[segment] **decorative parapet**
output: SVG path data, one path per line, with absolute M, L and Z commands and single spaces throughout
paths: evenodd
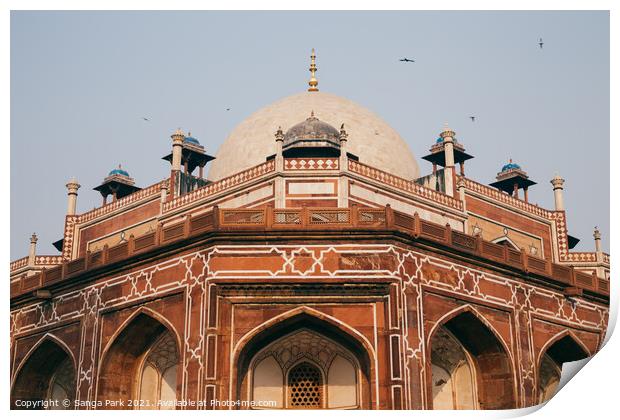
M 34 257 L 34 265 L 29 268 L 35 269 L 39 269 L 46 267 L 62 264 L 63 260 L 62 255 L 39 255 Z M 28 257 L 23 257 L 10 263 L 10 273 L 12 273 L 26 267 L 29 267 L 28 263 L 29 259 Z
M 609 296 L 609 279 L 596 276 L 596 272 L 589 274 L 571 267 L 535 257 L 507 246 L 486 241 L 479 237 L 452 230 L 449 224 L 445 226 L 421 219 L 418 214 L 411 215 L 393 210 L 388 206 L 382 209 L 354 207 L 348 208 L 322 208 L 274 209 L 270 207 L 259 209 L 219 209 L 216 205 L 211 211 L 195 216 L 188 215 L 183 221 L 162 227 L 138 237 L 130 236 L 126 242 L 111 247 L 105 246 L 102 251 L 89 252 L 83 257 L 71 260 L 28 276 L 24 276 L 11 283 L 10 298 L 22 296 L 87 273 L 96 268 L 99 274 L 104 273 L 104 266 L 113 269 L 122 268 L 127 259 L 146 253 L 156 252 L 159 247 L 181 242 L 185 244 L 192 240 L 200 240 L 205 234 L 222 233 L 229 235 L 235 232 L 250 237 L 254 231 L 263 237 L 267 232 L 274 232 L 279 238 L 285 231 L 305 235 L 312 231 L 316 232 L 351 235 L 355 231 L 365 234 L 372 232 L 391 233 L 405 236 L 411 241 L 423 241 L 453 252 L 464 253 L 479 258 L 491 264 L 499 264 L 502 268 L 510 267 L 523 273 L 523 281 L 538 281 L 541 277 L 546 284 L 551 282 L 568 294 L 584 290 L 605 297 Z
M 561 260 L 572 262 L 596 262 L 597 260 L 595 252 L 568 252 Z
M 440 192 L 422 186 L 416 183 L 369 166 L 355 161 L 349 160 L 349 170 L 353 172 L 388 185 L 418 196 L 455 209 L 463 210 L 463 202 Z
M 28 257 L 24 257 L 17 260 L 12 261 L 10 264 L 10 271 L 12 272 L 20 268 L 25 267 L 27 266 L 28 262 Z
M 227 190 L 231 188 L 262 176 L 270 172 L 275 171 L 275 161 L 271 160 L 215 182 L 169 201 L 163 205 L 163 211 L 167 212 L 204 198 Z
M 561 210 L 562 211 L 554 211 L 550 212 L 552 220 L 555 222 L 558 241 L 559 261 L 563 263 L 601 263 L 609 265 L 610 263 L 610 258 L 609 254 L 603 254 L 601 261 L 597 260 L 597 252 L 570 252 L 568 246 L 568 237 L 566 223 L 566 216 L 565 211 Z
M 310 171 L 333 170 L 339 170 L 339 158 L 284 158 L 284 170 L 291 171 Z
M 152 196 L 159 195 L 163 184 L 168 182 L 167 179 L 145 188 L 108 204 L 79 215 L 78 218 L 77 223 L 83 223 L 107 214 Z
M 42 255 L 38 256 L 35 256 L 35 266 L 38 265 L 47 266 L 52 265 L 56 265 L 60 264 L 64 261 L 63 260 L 61 255 L 57 255 L 49 256 Z
M 476 182 L 470 179 L 463 177 L 459 177 L 465 181 L 466 188 L 479 194 L 511 206 L 541 217 L 548 219 L 552 217 L 553 212 L 507 194 L 496 189 Z

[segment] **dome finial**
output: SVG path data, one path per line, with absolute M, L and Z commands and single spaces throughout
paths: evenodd
M 319 90 L 317 86 L 318 86 L 318 81 L 316 78 L 315 74 L 317 70 L 316 63 L 316 57 L 314 48 L 312 49 L 311 58 L 311 62 L 309 70 L 311 73 L 311 77 L 308 83 L 309 85 L 308 92 L 315 92 Z

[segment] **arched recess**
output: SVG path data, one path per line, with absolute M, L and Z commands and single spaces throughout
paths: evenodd
M 97 394 L 100 401 L 105 400 L 123 401 L 144 399 L 157 402 L 149 407 L 128 407 L 139 409 L 161 409 L 174 408 L 174 402 L 179 400 L 178 391 L 180 382 L 179 355 L 180 344 L 178 335 L 172 326 L 159 314 L 142 308 L 124 323 L 110 341 L 102 356 L 99 369 Z M 149 398 L 142 398 L 147 394 Z M 162 405 L 156 406 L 159 401 Z
M 11 391 L 11 407 L 16 409 L 25 408 L 23 402 L 28 401 L 34 409 L 72 409 L 76 391 L 75 374 L 76 368 L 75 361 L 71 352 L 63 342 L 51 335 L 47 335 L 35 345 L 19 367 Z M 67 398 L 71 404 L 67 407 L 61 403 Z M 43 404 L 44 401 L 50 401 L 50 404 Z M 17 400 L 21 401 L 19 405 L 15 404 Z
M 478 405 L 474 363 L 471 355 L 457 339 L 444 327 L 440 326 L 435 333 L 431 345 L 431 360 L 433 409 L 446 409 L 450 410 L 459 409 L 477 409 Z
M 441 335 L 441 331 L 446 331 L 460 346 L 471 372 L 466 375 L 467 370 L 463 367 L 452 380 L 464 382 L 473 377 L 475 382 L 471 389 L 476 395 L 474 396 L 475 408 L 486 409 L 505 409 L 516 408 L 515 382 L 512 362 L 508 351 L 505 345 L 498 335 L 479 314 L 470 307 L 464 307 L 443 318 L 430 333 L 428 341 L 427 369 L 430 385 L 427 394 L 432 405 L 435 383 L 449 380 L 446 378 L 433 377 L 433 340 Z M 435 368 L 436 375 L 452 375 L 442 367 L 444 371 Z
M 559 384 L 560 380 L 563 363 L 574 361 L 586 358 L 590 356 L 589 352 L 569 331 L 564 331 L 551 339 L 543 348 L 539 356 L 537 382 L 537 403 L 542 403 L 550 399 L 555 393 Z
M 308 308 L 299 308 L 273 321 L 265 323 L 261 328 L 257 328 L 241 339 L 235 350 L 232 365 L 236 370 L 234 388 L 238 399 L 245 400 L 252 400 L 252 386 L 251 369 L 277 370 L 278 374 L 272 377 L 263 376 L 264 383 L 273 390 L 282 384 L 282 397 L 286 399 L 288 375 L 293 366 L 281 368 L 273 357 L 266 357 L 265 349 L 269 352 L 270 346 L 284 339 L 306 332 L 323 338 L 334 343 L 335 346 L 344 349 L 338 356 L 348 355 L 347 361 L 354 365 L 357 387 L 359 408 L 371 409 L 371 389 L 370 385 L 373 381 L 372 374 L 374 366 L 371 346 L 358 338 L 345 326 L 337 323 Z M 337 357 L 331 359 L 331 366 L 321 366 L 323 381 L 331 381 L 343 390 L 351 381 L 351 369 L 348 364 Z M 335 400 L 336 394 L 325 389 L 325 395 Z M 343 397 L 342 401 L 347 401 L 347 397 Z M 281 380 L 279 374 L 283 375 Z M 256 360 L 257 355 L 260 359 Z

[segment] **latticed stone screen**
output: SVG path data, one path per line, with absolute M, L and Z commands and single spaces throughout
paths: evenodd
M 288 400 L 290 408 L 322 408 L 323 396 L 323 382 L 321 373 L 319 369 L 308 363 L 304 362 L 296 366 L 289 372 L 288 385 Z

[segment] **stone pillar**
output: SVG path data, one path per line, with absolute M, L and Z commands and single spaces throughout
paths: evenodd
M 35 233 L 33 233 L 30 239 L 30 245 L 28 259 L 28 265 L 32 268 L 35 264 L 36 250 L 36 246 L 38 239 L 38 238 Z
M 165 182 L 161 184 L 160 191 L 160 198 L 161 204 L 163 207 L 163 204 L 167 201 L 168 195 L 168 186 Z
M 182 147 L 185 136 L 182 130 L 179 127 L 171 136 L 173 142 L 172 153 L 172 163 L 170 181 L 170 192 L 174 198 L 180 195 L 180 188 L 178 178 L 180 178 L 181 165 L 182 157 Z
M 348 170 L 347 144 L 348 138 L 348 134 L 345 129 L 344 124 L 341 124 L 339 139 L 340 143 L 339 170 L 340 172 L 338 190 L 338 207 L 345 208 L 349 206 L 348 193 L 348 180 L 345 175 Z
M 185 136 L 181 129 L 177 129 L 174 134 L 170 135 L 173 141 L 172 158 L 172 171 L 180 171 L 181 169 L 182 151 L 182 147 Z
M 283 150 L 284 134 L 280 126 L 275 134 L 276 147 L 275 168 L 277 176 L 274 181 L 275 183 L 274 187 L 275 199 L 275 208 L 285 208 L 285 196 L 284 179 L 283 175 L 284 171 L 284 163 Z
M 519 198 L 518 189 L 519 191 L 519 186 L 516 182 L 513 187 L 513 197 L 518 198 Z
M 598 277 L 605 278 L 605 271 L 603 267 L 600 263 L 604 262 L 603 261 L 603 255 L 601 239 L 601 234 L 598 228 L 599 227 L 595 227 L 593 235 L 595 241 L 596 261 L 599 263 L 596 268 L 596 274 Z
M 560 211 L 564 210 L 563 191 L 563 187 L 565 180 L 558 175 L 557 175 L 550 181 L 553 186 L 554 195 L 555 201 L 555 210 Z
M 463 206 L 463 213 L 467 213 L 466 201 L 465 196 L 465 182 L 463 178 L 460 178 L 457 182 L 457 187 L 458 197 L 461 202 L 462 200 Z M 463 225 L 463 232 L 466 233 L 469 231 L 469 225 L 468 218 L 465 218 Z
M 454 196 L 455 192 L 454 165 L 455 167 L 454 156 L 454 140 L 455 132 L 450 129 L 446 124 L 444 131 L 439 135 L 443 140 L 444 145 L 445 163 L 444 173 L 445 193 L 450 196 Z
M 276 148 L 275 164 L 276 168 L 276 172 L 283 172 L 284 168 L 283 147 L 284 135 L 281 127 L 279 127 L 275 134 Z
M 81 186 L 74 177 L 65 185 L 68 191 L 68 200 L 67 215 L 73 215 L 76 213 L 76 209 L 78 190 Z
M 595 229 L 593 235 L 595 242 L 595 249 L 597 254 L 601 253 L 602 255 L 601 235 L 600 231 L 599 231 L 598 227 L 595 227 Z

